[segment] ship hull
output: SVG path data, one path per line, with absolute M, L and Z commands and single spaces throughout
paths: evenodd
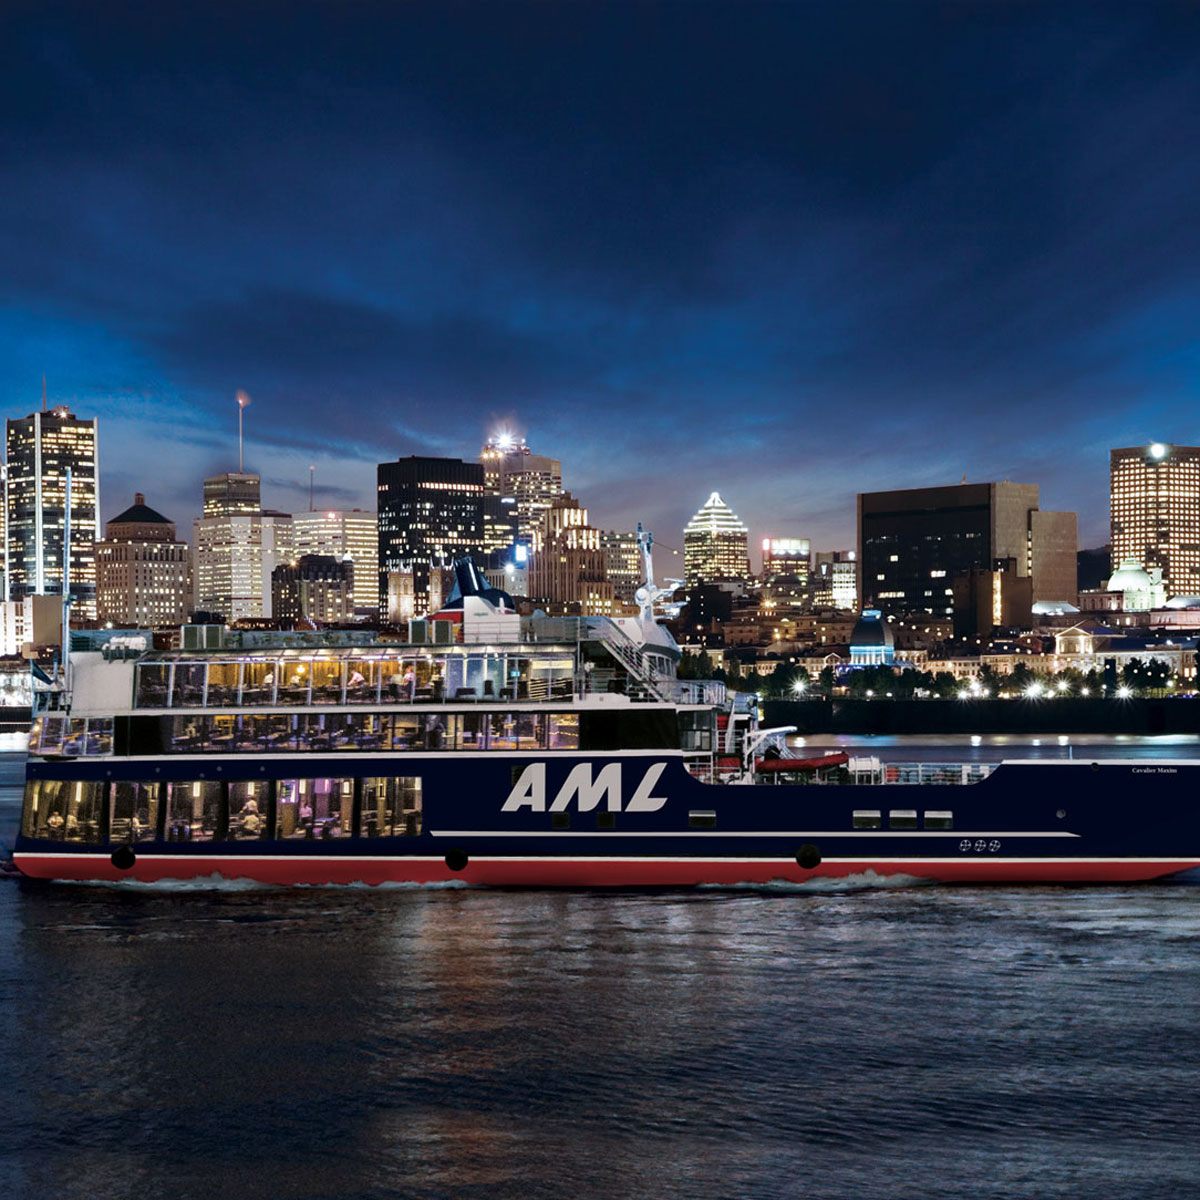
M 249 880 L 268 885 L 457 885 L 498 887 L 645 888 L 830 883 L 1057 884 L 1125 884 L 1200 875 L 1200 763 L 1005 763 L 982 781 L 957 785 L 715 785 L 689 775 L 682 758 L 654 750 L 598 754 L 222 756 L 29 762 L 30 789 L 49 781 L 98 790 L 97 821 L 86 837 L 42 836 L 28 804 L 13 862 L 29 878 L 83 881 Z M 420 780 L 421 807 L 403 836 L 364 836 L 368 828 L 366 789 L 383 778 Z M 299 779 L 328 788 L 332 779 L 346 798 L 339 818 L 304 837 L 283 810 Z M 201 787 L 199 780 L 221 792 L 222 814 L 216 828 L 181 830 L 171 806 L 178 791 Z M 136 781 L 155 795 L 156 813 L 134 834 L 118 829 L 121 781 Z M 264 831 L 251 838 L 235 830 L 234 795 L 252 779 L 259 790 Z

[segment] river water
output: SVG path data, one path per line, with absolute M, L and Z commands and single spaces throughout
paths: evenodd
M 606 894 L 427 889 L 202 890 L 0 884 L 0 993 L 5 1021 L 5 1113 L 0 1125 L 0 1185 L 7 1196 L 60 1198 L 489 1198 L 962 1197 L 1183 1198 L 1200 1194 L 1200 887 L 907 889 Z M 21 761 L 0 757 L 0 826 L 7 841 L 17 810 Z M 1183 758 L 1188 747 L 1142 740 L 1129 753 Z

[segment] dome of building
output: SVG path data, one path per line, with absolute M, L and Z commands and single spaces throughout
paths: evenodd
M 878 609 L 865 609 L 862 613 L 852 632 L 849 645 L 852 666 L 891 664 L 895 656 L 895 640 L 892 628 Z
M 1183 610 L 1186 609 L 1200 609 L 1200 596 L 1177 596 L 1167 601 L 1165 607 L 1169 609 Z
M 1034 603 L 1032 607 L 1032 615 L 1042 616 L 1072 615 L 1080 611 L 1077 607 L 1065 601 L 1059 600 L 1042 600 Z
M 135 500 L 134 504 L 110 520 L 109 524 L 171 524 L 168 518 L 145 504 L 145 495 L 139 492 L 135 494 Z
M 1139 563 L 1137 559 L 1130 557 L 1122 560 L 1120 566 L 1109 579 L 1106 591 L 1111 592 L 1149 592 L 1153 585 L 1150 576 Z

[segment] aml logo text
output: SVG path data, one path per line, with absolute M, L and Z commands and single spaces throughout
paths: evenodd
M 547 806 L 546 763 L 534 763 L 525 768 L 502 807 L 503 812 L 513 812 L 526 808 L 533 812 L 563 812 L 573 805 L 577 811 L 586 812 L 598 808 L 603 801 L 608 812 L 654 812 L 662 808 L 668 797 L 652 795 L 666 764 L 654 763 L 644 773 L 628 802 L 623 804 L 622 763 L 609 763 L 595 772 L 592 764 L 582 763 L 573 767 L 551 802 Z

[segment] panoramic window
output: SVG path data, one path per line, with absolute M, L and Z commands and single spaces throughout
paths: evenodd
M 110 784 L 110 816 L 109 839 L 111 843 L 136 843 L 155 840 L 157 834 L 159 797 L 160 785 L 156 782 L 142 782 L 122 781 Z
M 361 836 L 368 837 L 401 836 L 415 836 L 421 832 L 421 781 L 419 777 L 375 777 L 362 780 Z
M 169 665 L 165 663 L 137 663 L 136 706 L 141 707 L 158 708 L 167 706 Z
M 282 780 L 277 784 L 276 811 L 276 836 L 282 838 L 327 838 L 347 836 L 352 832 L 353 808 L 353 781 L 349 779 L 306 779 Z
M 222 788 L 220 783 L 215 781 L 196 781 L 167 784 L 166 838 L 171 841 L 207 841 L 217 838 L 221 808 Z
M 233 706 L 239 702 L 239 661 L 210 661 L 208 670 L 207 707 Z
M 230 782 L 229 789 L 228 837 L 232 839 L 257 839 L 268 836 L 267 816 L 268 800 L 268 786 L 264 781 Z
M 101 805 L 103 785 L 78 781 L 61 781 L 39 780 L 29 784 L 26 790 L 22 828 L 24 836 L 76 842 L 97 843 L 101 841 Z
M 204 702 L 205 666 L 201 663 L 175 663 L 174 668 L 174 676 L 170 703 L 172 707 L 200 707 Z

